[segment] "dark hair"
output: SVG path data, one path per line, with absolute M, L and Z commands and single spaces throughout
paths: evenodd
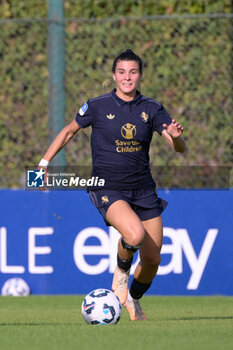
M 127 49 L 127 50 L 123 52 L 115 58 L 113 64 L 112 68 L 112 72 L 115 73 L 117 64 L 120 61 L 134 61 L 138 62 L 139 68 L 140 75 L 141 73 L 142 75 L 143 65 L 141 58 L 137 55 L 130 49 Z

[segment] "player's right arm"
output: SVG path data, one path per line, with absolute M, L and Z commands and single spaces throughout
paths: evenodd
M 58 152 L 69 142 L 72 138 L 81 128 L 77 123 L 75 119 L 71 122 L 71 123 L 64 127 L 56 137 L 49 147 L 45 154 L 44 153 L 43 159 L 49 162 L 53 159 Z

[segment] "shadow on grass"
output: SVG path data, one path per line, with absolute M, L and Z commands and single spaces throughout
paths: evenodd
M 60 323 L 54 322 L 48 323 L 44 322 L 32 323 L 8 323 L 1 323 L 0 321 L 0 327 L 9 326 L 17 326 L 15 327 L 22 326 L 76 326 L 82 324 L 83 324 L 83 322 L 65 323 Z
M 194 317 L 190 316 L 191 317 L 185 317 L 173 318 L 169 318 L 165 320 L 174 321 L 187 321 L 204 320 L 228 320 L 233 319 L 233 316 L 198 316 Z

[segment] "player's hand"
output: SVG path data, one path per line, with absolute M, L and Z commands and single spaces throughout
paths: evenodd
M 163 125 L 164 128 L 167 132 L 172 138 L 178 138 L 183 133 L 184 129 L 182 125 L 178 123 L 175 119 L 172 119 L 172 123 L 170 125 L 164 124 Z

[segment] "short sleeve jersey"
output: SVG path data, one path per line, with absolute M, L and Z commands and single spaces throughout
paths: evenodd
M 105 179 L 105 187 L 107 188 L 123 190 L 134 189 L 151 186 L 155 186 L 149 167 L 149 150 L 152 137 L 154 131 L 161 134 L 164 129 L 163 124 L 171 124 L 171 118 L 162 104 L 151 98 L 147 98 L 139 93 L 134 100 L 127 102 L 118 97 L 114 90 L 111 92 L 89 100 L 82 106 L 76 116 L 76 121 L 81 128 L 92 127 L 91 144 L 92 154 L 93 170 L 92 175 Z

